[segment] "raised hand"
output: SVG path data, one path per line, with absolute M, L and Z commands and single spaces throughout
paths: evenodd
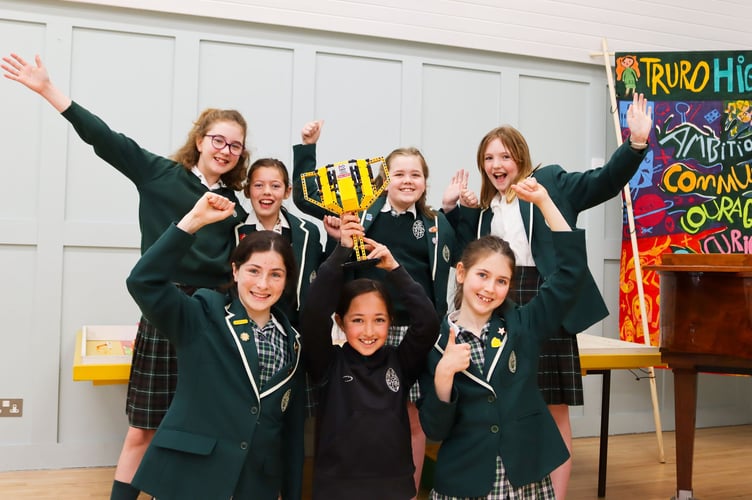
M 479 207 L 479 200 L 476 194 L 472 191 L 468 189 L 464 189 L 461 193 L 460 197 L 460 201 L 461 205 L 471 208 L 475 208 Z
M 633 98 L 633 102 L 629 107 L 627 111 L 627 124 L 630 130 L 630 136 L 633 143 L 642 144 L 647 143 L 652 126 L 653 121 L 652 114 L 652 107 L 647 105 L 648 101 L 643 94 L 634 94 Z
M 317 120 L 305 124 L 301 131 L 301 139 L 303 144 L 315 144 L 318 140 L 320 136 L 322 125 L 323 127 L 323 120 Z
M 340 228 L 341 221 L 338 216 L 325 215 L 322 221 L 326 232 L 333 240 L 339 241 L 341 237 Z
M 206 225 L 224 220 L 233 214 L 235 207 L 235 203 L 224 197 L 218 194 L 210 192 L 206 192 L 196 203 L 192 209 L 185 215 L 177 225 L 177 227 L 189 233 L 193 234 Z
M 352 212 L 346 212 L 341 215 L 339 228 L 340 232 L 340 244 L 346 248 L 354 248 L 353 236 L 364 236 L 364 230 L 356 213 Z
M 469 174 L 465 169 L 459 169 L 452 177 L 449 184 L 445 190 L 442 199 L 442 207 L 445 213 L 450 211 L 455 208 L 463 191 L 467 191 L 467 186 Z
M 548 198 L 548 193 L 544 186 L 538 183 L 537 179 L 533 177 L 529 177 L 511 186 L 511 187 L 516 193 L 519 198 L 525 201 L 533 203 L 537 205 Z
M 448 373 L 454 374 L 467 369 L 470 365 L 471 359 L 470 355 L 471 347 L 468 343 L 456 343 L 456 335 L 453 327 L 450 327 L 446 346 L 442 357 L 437 366 L 437 372 L 440 368 Z
M 437 397 L 442 401 L 449 402 L 451 398 L 454 376 L 457 373 L 468 368 L 470 365 L 471 359 L 470 355 L 471 349 L 469 344 L 465 343 L 457 344 L 454 328 L 450 327 L 446 346 L 441 359 L 437 364 L 434 376 L 434 385 Z
M 39 55 L 35 56 L 36 66 L 31 65 L 17 54 L 13 53 L 9 56 L 1 58 L 4 62 L 1 66 L 5 72 L 4 77 L 18 82 L 40 94 L 45 87 L 50 84 L 50 79 L 47 71 L 41 60 Z
M 374 240 L 364 237 L 363 240 L 369 252 L 367 256 L 368 259 L 379 259 L 379 261 L 376 265 L 376 267 L 390 271 L 396 269 L 399 265 L 386 245 L 380 244 Z
M 533 177 L 529 177 L 511 186 L 519 198 L 524 201 L 530 202 L 540 209 L 551 231 L 570 231 L 571 227 L 549 195 L 545 187 L 541 184 Z
M 2 57 L 3 62 L 0 66 L 4 72 L 3 76 L 8 79 L 18 82 L 45 98 L 57 111 L 62 112 L 70 106 L 71 100 L 52 84 L 46 68 L 43 64 L 39 55 L 35 55 L 35 65 L 30 64 L 17 54 L 11 52 L 10 56 Z

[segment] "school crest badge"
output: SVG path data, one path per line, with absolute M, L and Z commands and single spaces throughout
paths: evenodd
M 284 413 L 287 409 L 289 405 L 291 394 L 291 389 L 287 389 L 287 390 L 284 394 L 281 400 L 281 411 Z
M 412 230 L 413 234 L 416 239 L 422 239 L 425 234 L 425 227 L 423 221 L 420 219 L 416 219 L 412 226 Z
M 399 391 L 400 387 L 400 382 L 399 378 L 396 373 L 391 367 L 386 372 L 385 378 L 386 384 L 389 389 L 395 393 Z
M 515 351 L 511 351 L 509 359 L 508 364 L 509 371 L 512 373 L 516 373 L 517 368 L 517 364 L 516 355 Z

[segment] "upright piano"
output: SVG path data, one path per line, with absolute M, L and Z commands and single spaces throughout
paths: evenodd
M 660 348 L 662 360 L 674 373 L 676 441 L 677 500 L 688 500 L 692 498 L 692 473 L 696 416 L 697 372 L 739 374 L 752 374 L 752 255 L 738 254 L 677 254 L 663 254 L 661 264 L 649 267 L 658 271 L 660 276 L 660 325 L 661 335 Z

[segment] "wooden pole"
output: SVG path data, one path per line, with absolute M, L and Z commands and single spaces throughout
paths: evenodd
M 651 345 L 649 326 L 647 317 L 642 272 L 637 242 L 633 210 L 630 190 L 628 183 L 623 189 L 629 229 L 638 294 L 640 312 L 645 344 Z M 619 112 L 610 58 L 612 54 L 609 53 L 606 39 L 602 38 L 602 53 L 593 55 L 602 55 L 607 76 L 611 107 L 611 113 L 613 118 L 617 144 L 622 145 L 621 128 L 619 117 Z M 658 401 L 654 367 L 649 367 L 649 375 L 654 421 L 658 443 L 659 463 L 665 463 L 665 455 Z

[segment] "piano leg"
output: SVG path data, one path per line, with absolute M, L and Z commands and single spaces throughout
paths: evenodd
M 676 500 L 692 500 L 692 481 L 693 459 L 696 419 L 697 379 L 697 371 L 691 368 L 673 368 L 675 400 L 676 448 L 677 492 Z

